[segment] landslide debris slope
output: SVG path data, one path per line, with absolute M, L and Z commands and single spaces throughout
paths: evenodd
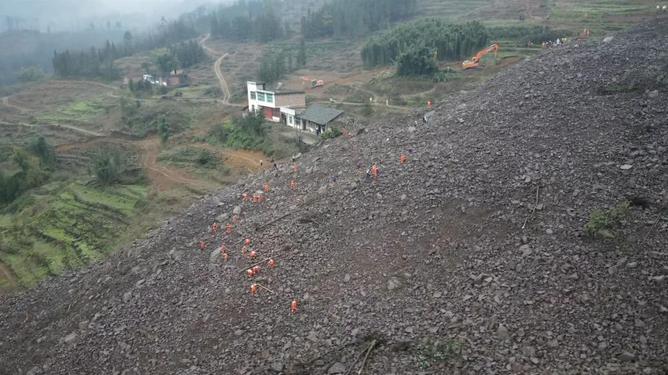
M 0 300 L 0 374 L 330 374 L 357 373 L 363 366 L 365 374 L 441 374 L 576 373 L 665 374 L 668 355 L 668 152 L 668 23 L 661 19 L 598 45 L 559 47 L 509 69 L 477 91 L 459 96 L 437 108 L 427 125 L 414 126 L 412 117 L 391 119 L 330 141 L 319 149 L 280 169 L 251 177 L 201 201 L 127 249 L 83 271 L 45 281 L 37 288 Z M 243 269 L 257 262 L 241 258 L 241 240 L 251 238 L 259 260 L 274 258 L 278 266 L 272 270 L 262 261 L 260 274 L 249 280 Z M 241 193 L 261 190 L 266 181 L 271 189 L 263 203 L 242 203 Z M 229 224 L 238 215 L 232 235 L 218 233 L 212 241 L 211 223 Z M 375 160 L 382 171 L 377 179 L 366 179 L 364 170 Z M 223 243 L 230 258 L 226 263 L 217 249 Z M 261 283 L 257 296 L 250 295 L 250 283 Z M 299 300 L 298 312 L 290 314 L 291 300 Z M 402 153 L 409 157 L 405 165 L 398 162 Z

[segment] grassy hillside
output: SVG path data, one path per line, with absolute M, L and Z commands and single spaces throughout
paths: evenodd
M 30 287 L 45 276 L 61 274 L 66 269 L 75 268 L 100 259 L 112 249 L 125 229 L 132 223 L 137 211 L 146 204 L 148 190 L 146 186 L 138 185 L 119 185 L 111 187 L 96 187 L 80 182 L 54 182 L 38 189 L 15 204 L 14 213 L 6 212 L 0 215 L 0 234 L 3 238 L 0 250 L 0 261 L 12 270 L 19 286 Z M 0 278 L 0 288 L 6 285 L 10 280 Z

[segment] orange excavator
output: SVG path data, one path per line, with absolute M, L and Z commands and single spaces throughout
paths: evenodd
M 500 45 L 497 43 L 495 43 L 490 46 L 482 50 L 469 60 L 464 61 L 462 65 L 465 70 L 475 68 L 480 66 L 480 62 L 484 56 L 492 52 L 494 52 L 495 59 L 500 48 Z
M 324 80 L 320 80 L 314 79 L 307 77 L 301 77 L 302 80 L 304 84 L 304 82 L 308 82 L 310 85 L 312 89 L 313 89 L 324 86 L 325 84 Z

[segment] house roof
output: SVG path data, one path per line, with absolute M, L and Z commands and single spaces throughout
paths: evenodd
M 278 96 L 285 95 L 304 94 L 305 94 L 305 91 L 274 91 L 274 94 Z
M 314 104 L 306 109 L 300 116 L 303 119 L 315 123 L 319 125 L 325 125 L 334 120 L 343 114 L 344 112 L 340 110 L 323 106 L 322 105 Z

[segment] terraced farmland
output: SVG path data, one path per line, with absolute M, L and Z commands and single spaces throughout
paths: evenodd
M 14 274 L 18 285 L 24 287 L 29 287 L 48 275 L 58 275 L 67 269 L 75 268 L 100 259 L 112 249 L 118 238 L 125 228 L 132 223 L 132 219 L 146 201 L 148 191 L 146 187 L 138 185 L 118 185 L 111 187 L 96 187 L 77 182 L 66 184 L 56 182 L 42 187 L 30 197 L 31 202 L 19 202 L 16 214 L 7 214 L 0 216 L 0 235 L 5 239 L 0 250 L 0 261 Z M 0 287 L 9 282 L 8 278 L 0 275 Z

